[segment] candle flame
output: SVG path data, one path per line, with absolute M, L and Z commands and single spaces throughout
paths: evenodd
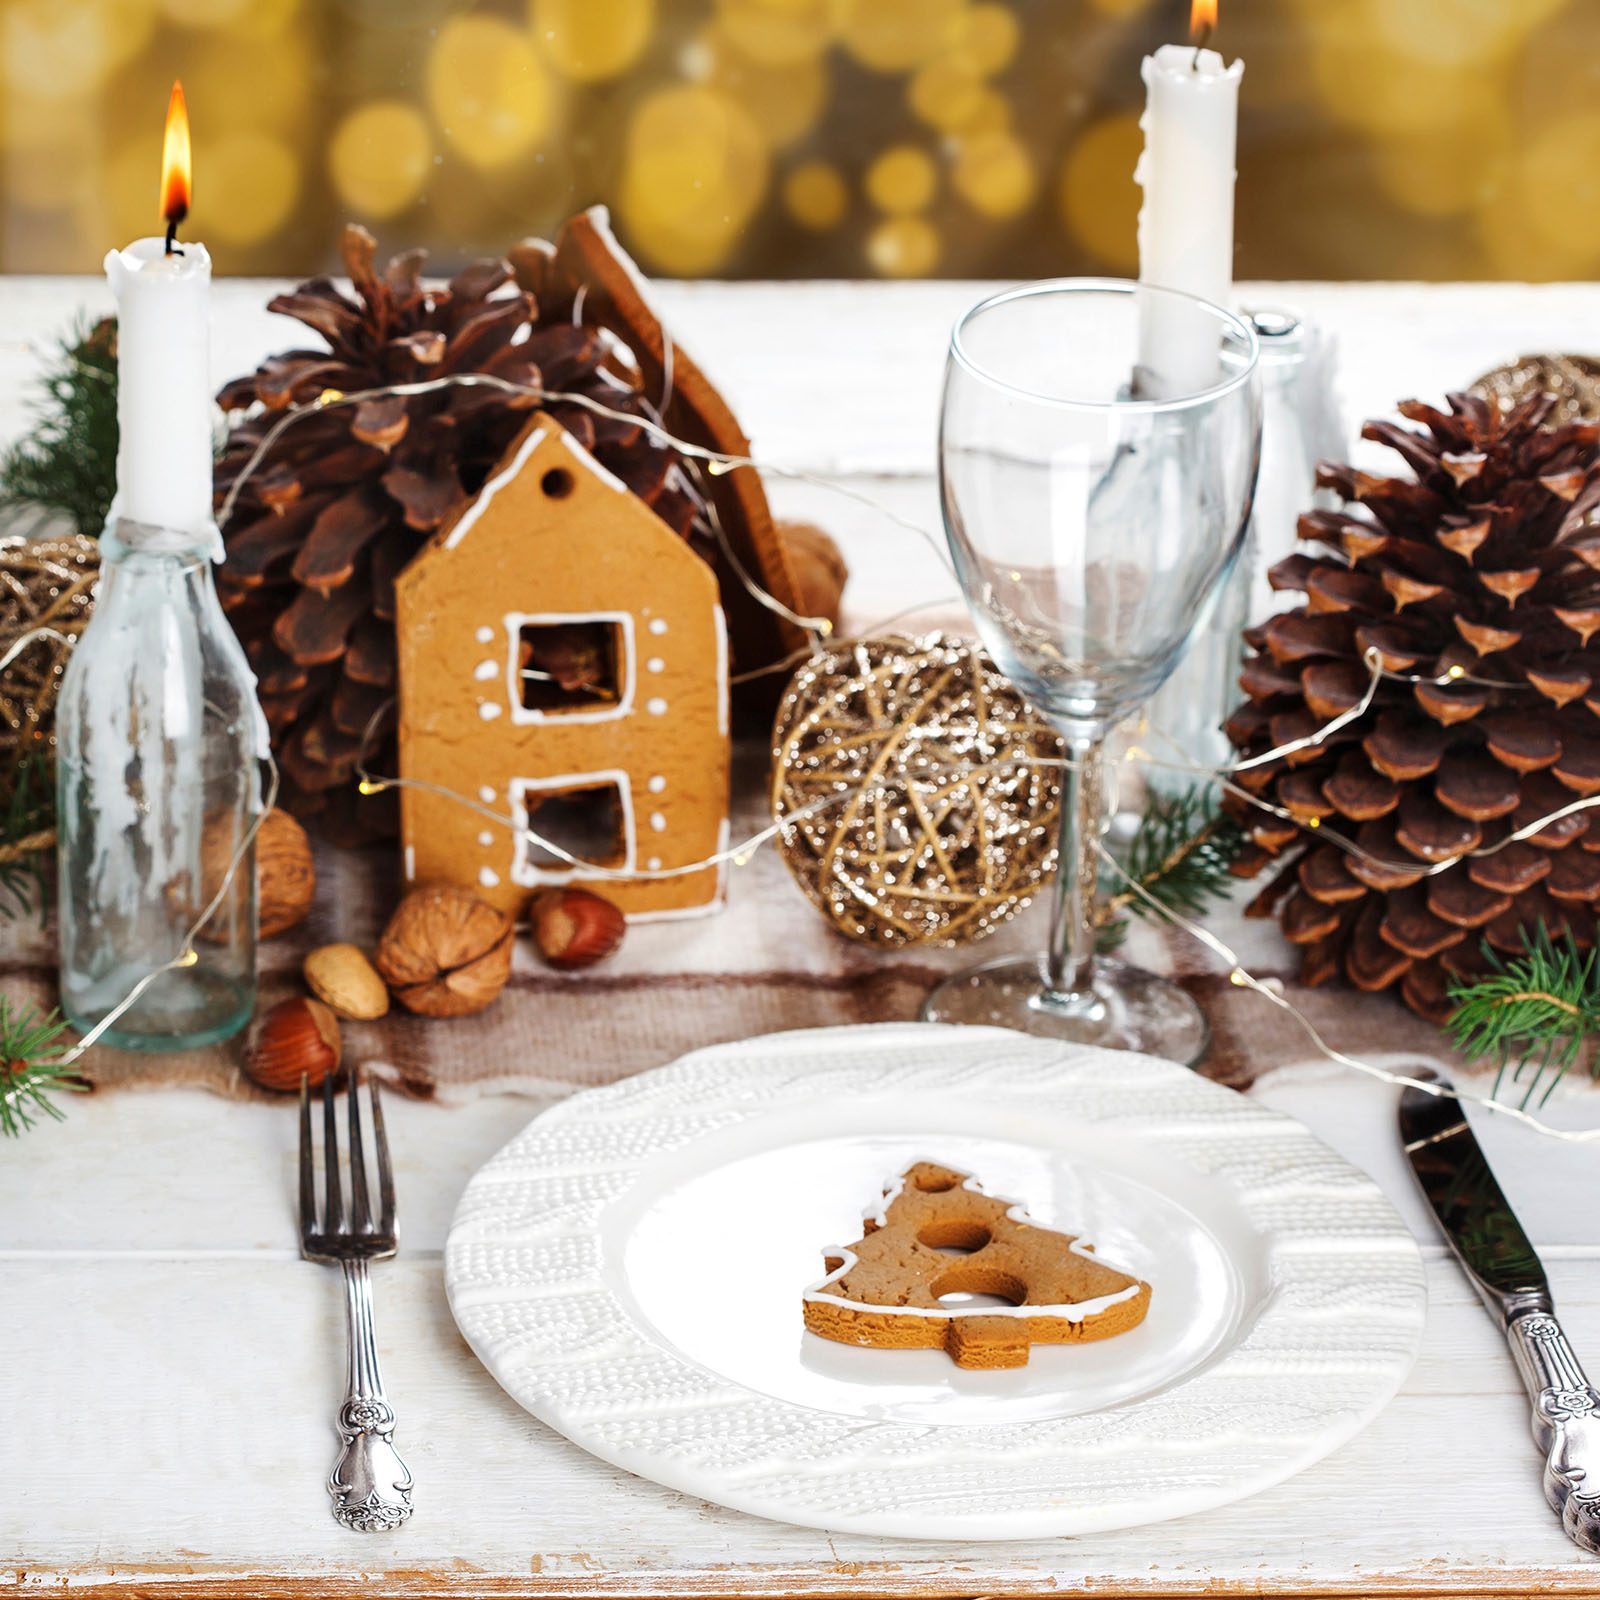
M 1216 28 L 1218 17 L 1218 0 L 1191 0 L 1190 19 L 1190 41 L 1199 43 Z
M 189 122 L 181 82 L 174 81 L 167 114 L 163 147 L 161 187 L 161 212 L 163 220 L 172 228 L 183 221 L 189 210 L 192 198 L 192 166 Z

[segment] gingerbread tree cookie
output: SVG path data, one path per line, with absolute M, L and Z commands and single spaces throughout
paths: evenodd
M 1139 1325 L 1147 1312 L 1151 1286 L 1098 1261 L 1075 1237 L 1037 1225 L 1020 1206 L 987 1194 L 973 1177 L 933 1162 L 918 1162 L 889 1186 L 878 1214 L 865 1219 L 862 1239 L 825 1255 L 826 1276 L 803 1293 L 805 1327 L 838 1342 L 893 1349 L 944 1348 L 958 1366 L 981 1369 L 1024 1367 L 1033 1343 L 1074 1343 L 1110 1337 Z M 984 1294 L 1010 1302 L 1001 1307 L 945 1304 L 942 1297 L 964 1293 Z

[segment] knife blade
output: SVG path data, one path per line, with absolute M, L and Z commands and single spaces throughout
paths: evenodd
M 1600 1393 L 1590 1384 L 1557 1319 L 1544 1267 L 1492 1172 L 1458 1099 L 1414 1086 L 1403 1090 L 1399 1110 L 1400 1135 L 1415 1178 L 1449 1245 L 1482 1300 L 1504 1330 L 1514 1361 L 1532 1402 L 1532 1433 L 1545 1458 L 1543 1488 L 1567 1535 L 1583 1549 L 1600 1554 Z

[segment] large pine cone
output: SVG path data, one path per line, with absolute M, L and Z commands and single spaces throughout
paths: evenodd
M 394 577 L 463 498 L 475 492 L 525 421 L 533 400 L 465 386 L 412 397 L 389 397 L 311 415 L 287 428 L 245 484 L 223 531 L 228 557 L 218 574 L 221 599 L 255 669 L 283 775 L 283 805 L 303 817 L 321 812 L 333 836 L 348 840 L 394 829 L 390 796 L 358 800 L 353 767 L 374 716 L 368 760 L 376 770 L 394 771 Z M 287 351 L 221 391 L 223 409 L 264 408 L 234 428 L 215 475 L 219 504 L 268 429 L 286 409 L 330 390 L 346 393 L 464 371 L 491 373 L 515 382 L 586 395 L 616 410 L 647 414 L 639 372 L 606 334 L 575 324 L 568 307 L 545 308 L 530 291 L 522 261 L 479 260 L 441 288 L 422 283 L 423 252 L 398 255 L 381 274 L 374 269 L 375 242 L 364 229 L 349 227 L 342 242 L 354 300 L 327 278 L 312 279 L 269 303 L 319 333 L 328 348 Z M 687 536 L 696 514 L 675 452 L 658 445 L 637 425 L 594 416 L 576 405 L 550 401 L 544 408 L 673 528 Z
M 1310 511 L 1297 531 L 1320 550 L 1288 556 L 1270 574 L 1274 588 L 1303 591 L 1306 601 L 1246 633 L 1253 652 L 1240 681 L 1250 700 L 1230 717 L 1227 732 L 1245 757 L 1297 740 L 1359 703 L 1369 683 L 1368 651 L 1390 672 L 1424 680 L 1383 679 L 1364 714 L 1319 744 L 1237 776 L 1241 787 L 1288 814 L 1289 821 L 1238 798 L 1232 804 L 1252 839 L 1239 870 L 1251 876 L 1275 862 L 1280 869 L 1251 910 L 1279 916 L 1285 935 L 1301 947 L 1301 978 L 1315 985 L 1340 972 L 1366 991 L 1398 985 L 1407 1005 L 1430 1018 L 1447 1014 L 1449 982 L 1485 970 L 1483 945 L 1514 952 L 1540 926 L 1593 943 L 1600 895 L 1600 829 L 1584 811 L 1550 824 L 1528 839 L 1493 848 L 1515 831 L 1600 788 L 1600 592 L 1600 423 L 1545 427 L 1554 398 L 1536 394 L 1505 414 L 1478 395 L 1452 394 L 1448 414 L 1416 401 L 1398 408 L 1421 432 L 1389 422 L 1369 422 L 1362 437 L 1393 447 L 1415 475 L 1384 479 L 1346 466 L 1323 464 L 1317 483 L 1339 494 L 1347 509 Z

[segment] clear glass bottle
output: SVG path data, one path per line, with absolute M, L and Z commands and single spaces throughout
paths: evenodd
M 95 609 L 64 674 L 57 710 L 59 928 L 62 1010 L 80 1032 L 98 1025 L 144 978 L 157 973 L 140 997 L 100 1035 L 108 1044 L 131 1049 L 176 1050 L 212 1043 L 234 1034 L 251 1018 L 255 999 L 256 889 L 253 841 L 207 922 L 191 945 L 190 931 L 220 886 L 262 806 L 260 762 L 267 738 L 249 666 L 217 600 L 211 569 L 213 548 L 203 537 L 116 519 L 102 537 L 102 569 Z

